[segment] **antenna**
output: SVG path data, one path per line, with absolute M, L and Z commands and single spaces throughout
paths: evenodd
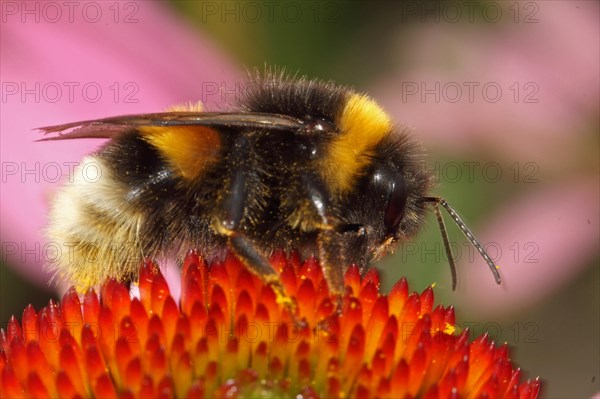
M 460 229 L 486 262 L 491 270 L 497 284 L 501 284 L 501 278 L 497 269 L 497 267 L 468 227 L 462 219 L 451 206 L 447 203 L 445 199 L 440 197 L 424 197 L 423 201 L 433 203 L 434 208 L 447 255 L 451 271 L 452 279 L 452 289 L 455 290 L 457 281 L 455 264 L 451 250 L 445 224 L 441 213 L 438 206 L 441 205 L 448 213 Z

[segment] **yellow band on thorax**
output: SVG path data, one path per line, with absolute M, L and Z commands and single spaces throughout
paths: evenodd
M 341 194 L 348 192 L 363 169 L 370 164 L 376 146 L 384 137 L 390 133 L 392 126 L 389 116 L 381 109 L 377 103 L 365 95 L 353 94 L 345 105 L 338 122 L 340 133 L 330 144 L 327 151 L 327 155 L 323 160 L 322 169 L 326 175 L 324 179 L 328 181 L 330 186 L 336 193 Z

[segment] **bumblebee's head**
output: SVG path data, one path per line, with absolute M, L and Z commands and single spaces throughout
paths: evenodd
M 365 231 L 364 247 L 363 251 L 371 257 L 363 260 L 370 261 L 380 257 L 397 242 L 404 240 L 416 234 L 423 224 L 427 206 L 425 199 L 431 186 L 431 177 L 423 167 L 420 147 L 400 131 L 392 129 L 386 137 L 377 144 L 371 157 L 369 165 L 365 167 L 347 196 L 343 200 L 348 213 L 345 215 L 351 222 L 364 227 Z
M 356 263 L 363 264 L 379 258 L 396 243 L 416 234 L 422 225 L 427 207 L 434 207 L 452 274 L 452 288 L 456 288 L 456 271 L 446 230 L 439 206 L 444 208 L 486 262 L 493 274 L 497 284 L 502 282 L 496 266 L 483 247 L 453 208 L 442 198 L 428 196 L 432 181 L 432 174 L 424 169 L 421 157 L 422 151 L 406 134 L 391 124 L 386 114 L 370 98 L 356 94 L 350 94 L 338 121 L 339 134 L 329 145 L 327 158 L 339 160 L 338 181 L 330 185 L 342 200 L 343 218 L 349 226 L 356 226 L 358 234 L 348 237 L 346 246 L 354 248 L 346 256 Z

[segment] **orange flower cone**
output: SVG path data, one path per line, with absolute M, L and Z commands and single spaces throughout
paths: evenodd
M 540 391 L 540 380 L 521 382 L 522 373 L 511 364 L 507 346 L 496 347 L 485 335 L 469 342 L 468 331 L 456 332 L 454 308 L 434 307 L 433 289 L 410 294 L 405 279 L 400 280 L 387 296 L 379 293 L 379 277 L 374 269 L 361 278 L 357 267 L 350 267 L 344 276 L 347 289 L 341 314 L 337 312 L 318 264 L 313 258 L 301 263 L 296 253 L 288 257 L 276 252 L 271 261 L 279 269 L 285 289 L 298 303 L 298 318 L 306 320 L 305 326 L 294 323 L 286 308 L 278 303 L 273 290 L 247 271 L 233 255 L 209 267 L 194 252 L 186 258 L 182 273 L 182 291 L 179 306 L 171 296 L 168 286 L 157 266 L 149 262 L 141 267 L 138 299 L 122 284 L 112 280 L 102 286 L 100 296 L 91 291 L 80 297 L 71 289 L 58 304 L 53 301 L 37 313 L 31 305 L 25 309 L 21 322 L 12 316 L 6 329 L 0 331 L 0 394 L 2 398 L 24 397 L 47 398 L 97 397 L 258 398 L 287 397 L 318 398 L 347 397 L 364 398 L 443 397 L 536 398 Z

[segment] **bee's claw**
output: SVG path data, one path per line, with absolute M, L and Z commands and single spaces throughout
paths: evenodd
M 287 295 L 283 287 L 278 284 L 271 284 L 274 289 L 277 297 L 277 303 L 283 305 L 289 313 L 290 317 L 297 328 L 302 329 L 308 326 L 307 321 L 298 314 L 298 305 L 296 299 Z

